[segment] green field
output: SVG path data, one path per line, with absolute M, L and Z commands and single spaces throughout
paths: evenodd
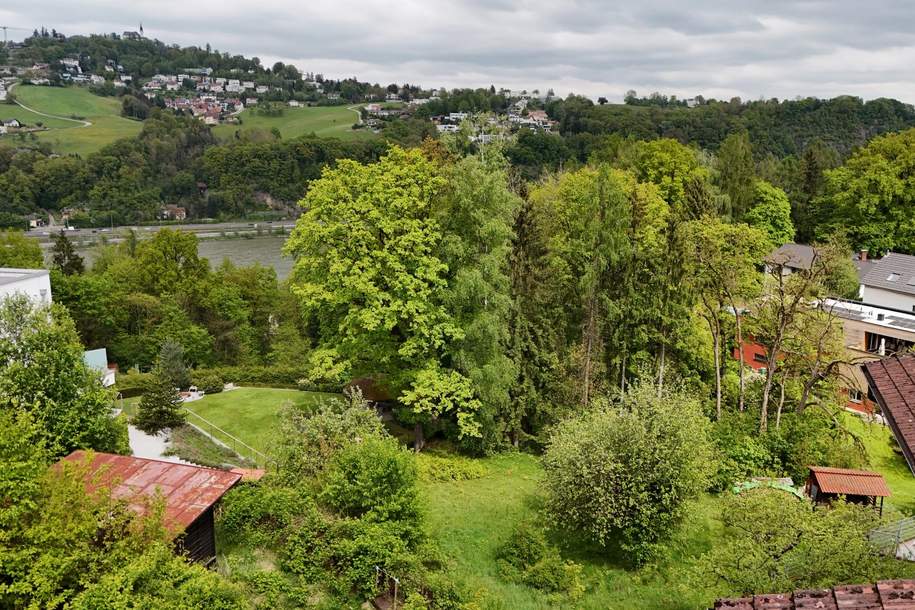
M 470 591 L 480 592 L 482 607 L 531 610 L 562 608 L 599 609 L 687 609 L 708 607 L 713 600 L 710 593 L 687 587 L 686 571 L 692 560 L 708 550 L 720 536 L 723 527 L 718 519 L 720 499 L 707 496 L 692 504 L 682 528 L 667 545 L 662 563 L 637 570 L 628 569 L 611 559 L 579 547 L 563 548 L 564 557 L 583 564 L 584 596 L 573 602 L 563 598 L 553 599 L 532 588 L 500 578 L 495 556 L 498 548 L 518 522 L 533 515 L 536 503 L 538 482 L 543 472 L 536 457 L 524 454 L 507 454 L 485 459 L 488 474 L 479 479 L 444 483 L 423 483 L 430 533 L 445 555 L 453 560 L 450 565 L 454 577 Z
M 892 494 L 886 501 L 888 506 L 894 507 L 906 515 L 915 515 L 915 479 L 901 453 L 893 450 L 897 445 L 889 428 L 876 423 L 866 423 L 859 417 L 846 414 L 846 422 L 849 430 L 861 439 L 866 449 L 870 462 L 870 467 L 883 475 Z
M 222 139 L 232 139 L 237 131 L 243 132 L 257 130 L 269 131 L 276 127 L 285 140 L 312 133 L 324 137 L 336 137 L 342 139 L 355 139 L 371 137 L 371 131 L 365 129 L 353 130 L 352 126 L 357 120 L 357 114 L 343 106 L 334 106 L 330 107 L 316 107 L 284 108 L 282 116 L 273 117 L 259 115 L 256 109 L 247 109 L 240 114 L 242 125 L 218 125 L 213 128 L 213 132 Z
M 28 111 L 20 107 L 7 105 L 0 107 L 0 115 L 4 118 L 16 118 L 30 125 L 40 122 L 50 130 L 37 134 L 38 139 L 50 144 L 56 153 L 75 153 L 83 155 L 93 152 L 118 139 L 137 135 L 143 126 L 140 122 L 120 117 L 121 104 L 117 98 L 96 96 L 83 87 L 49 87 L 18 85 L 13 91 L 17 100 L 34 110 L 61 117 L 78 118 L 93 123 L 87 127 L 76 121 L 45 117 Z M 15 109 L 7 117 L 8 109 Z
M 259 388 L 242 388 L 205 396 L 202 400 L 186 403 L 185 407 L 260 451 L 269 453 L 272 437 L 279 419 L 278 414 L 281 408 L 287 404 L 303 407 L 312 407 L 339 395 L 308 392 L 289 389 Z M 191 417 L 187 420 L 206 429 L 197 419 Z

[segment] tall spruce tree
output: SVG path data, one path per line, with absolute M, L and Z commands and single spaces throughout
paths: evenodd
M 77 275 L 83 273 L 85 268 L 83 259 L 76 251 L 72 243 L 62 229 L 59 233 L 54 236 L 54 243 L 52 251 L 53 255 L 53 265 L 65 275 Z

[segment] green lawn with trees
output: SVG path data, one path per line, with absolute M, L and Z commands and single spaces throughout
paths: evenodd
M 35 121 L 42 120 L 50 130 L 37 134 L 39 141 L 49 143 L 55 152 L 63 154 L 72 153 L 84 155 L 94 152 L 118 139 L 136 136 L 142 128 L 142 123 L 120 116 L 121 106 L 119 98 L 97 96 L 84 87 L 50 87 L 19 85 L 13 91 L 17 100 L 37 112 L 78 120 L 91 122 L 91 126 L 84 126 L 79 122 L 54 119 L 35 115 Z
M 340 395 L 285 389 L 250 387 L 241 387 L 234 390 L 214 394 L 206 395 L 202 399 L 184 404 L 188 409 L 204 418 L 260 451 L 270 453 L 278 424 L 280 410 L 287 406 L 304 410 L 309 412 L 329 400 L 340 399 Z M 206 430 L 206 426 L 192 416 L 188 420 Z
M 257 130 L 268 132 L 276 129 L 283 139 L 291 139 L 304 135 L 313 134 L 323 137 L 334 137 L 346 140 L 372 137 L 372 132 L 367 129 L 351 129 L 359 119 L 357 107 L 355 112 L 344 106 L 302 107 L 280 107 L 275 114 L 267 113 L 256 106 L 245 110 L 239 115 L 242 125 L 229 124 L 214 126 L 213 131 L 218 138 L 225 140 Z

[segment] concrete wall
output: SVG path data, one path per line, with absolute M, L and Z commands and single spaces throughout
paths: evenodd
M 50 304 L 52 301 L 52 295 L 49 275 L 46 271 L 45 273 L 36 275 L 30 275 L 19 280 L 7 283 L 0 284 L 0 300 L 15 294 L 24 294 L 31 300 L 37 304 Z
M 911 295 L 894 292 L 886 289 L 862 286 L 861 293 L 863 303 L 897 309 L 909 312 L 912 312 L 915 305 L 915 295 Z

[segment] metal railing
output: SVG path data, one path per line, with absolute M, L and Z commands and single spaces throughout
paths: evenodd
M 186 413 L 197 421 L 187 421 L 187 423 L 214 442 L 234 452 L 240 457 L 248 460 L 254 463 L 256 467 L 265 468 L 276 462 L 273 458 L 261 451 L 251 446 L 240 439 L 224 430 L 215 424 L 184 406 Z
M 915 561 L 915 548 L 910 548 L 903 543 L 915 540 L 915 517 L 908 517 L 876 528 L 868 534 L 869 540 L 883 553 L 911 561 Z

